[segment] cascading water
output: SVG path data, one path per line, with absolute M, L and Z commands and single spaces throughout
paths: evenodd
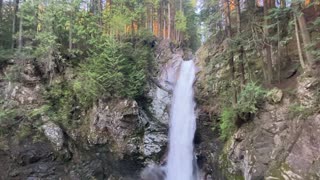
M 195 78 L 195 67 L 194 63 L 191 59 L 190 61 L 183 61 L 181 65 L 179 77 L 175 87 L 174 92 L 172 104 L 170 124 L 169 139 L 169 151 L 167 165 L 167 176 L 166 180 L 196 180 L 196 170 L 194 167 L 194 162 L 193 141 L 196 127 L 195 106 L 193 90 L 193 85 Z

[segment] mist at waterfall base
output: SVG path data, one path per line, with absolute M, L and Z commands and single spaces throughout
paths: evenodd
M 179 76 L 175 87 L 172 102 L 170 119 L 169 142 L 169 150 L 166 167 L 160 167 L 156 165 L 152 165 L 148 167 L 142 172 L 141 177 L 144 180 L 194 180 L 198 179 L 197 176 L 196 159 L 195 161 L 193 142 L 196 126 L 195 105 L 194 98 L 193 85 L 195 78 L 196 69 L 193 60 L 183 61 L 181 64 Z

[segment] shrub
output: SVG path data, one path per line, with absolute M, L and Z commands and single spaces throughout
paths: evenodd
M 236 112 L 233 108 L 225 108 L 222 110 L 220 123 L 221 137 L 223 140 L 227 140 L 232 134 L 236 128 L 235 124 Z
M 255 84 L 257 83 L 248 83 L 241 92 L 239 96 L 238 102 L 236 108 L 239 115 L 245 114 L 249 113 L 252 114 L 256 113 L 258 109 L 257 107 L 261 104 L 265 97 L 266 93 L 266 91 L 262 89 L 262 87 L 258 85 Z
M 232 134 L 236 129 L 238 127 L 246 121 L 251 118 L 251 115 L 257 112 L 259 106 L 265 98 L 266 92 L 261 86 L 256 85 L 256 83 L 248 83 L 241 92 L 238 97 L 238 101 L 236 105 L 232 106 L 230 100 L 230 92 L 232 92 L 227 90 L 223 92 L 221 98 L 223 98 L 222 102 L 224 102 L 224 107 L 220 116 L 221 120 L 220 122 L 221 138 L 226 141 Z
M 307 107 L 299 103 L 295 103 L 289 106 L 289 110 L 288 117 L 291 119 L 295 119 L 293 118 L 299 117 L 305 120 L 306 119 L 317 111 L 317 107 Z

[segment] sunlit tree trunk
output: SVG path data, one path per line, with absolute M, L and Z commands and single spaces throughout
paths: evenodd
M 311 40 L 309 30 L 308 32 L 306 21 L 303 13 L 302 12 L 297 15 L 297 19 L 299 24 L 300 29 L 303 42 L 305 52 L 308 64 L 312 64 L 314 59 L 314 58 L 310 51 L 308 51 L 308 48 L 311 44 Z
M 162 22 L 162 17 L 163 19 L 162 14 L 162 10 L 163 12 L 162 4 L 163 6 L 162 2 L 160 2 L 160 6 L 158 10 L 158 23 L 159 33 L 159 37 L 163 37 L 163 31 L 162 33 L 163 28 L 162 25 L 163 25 Z
M 300 63 L 302 68 L 305 69 L 305 63 L 303 57 L 301 45 L 299 33 L 299 30 L 296 17 L 294 17 L 295 25 L 295 32 L 297 44 L 298 51 Z
M 170 1 L 168 1 L 168 39 L 171 39 L 170 35 L 171 37 L 171 8 Z

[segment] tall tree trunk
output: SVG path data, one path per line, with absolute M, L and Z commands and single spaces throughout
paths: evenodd
M 19 19 L 19 31 L 18 46 L 18 52 L 21 52 L 23 44 L 22 34 L 23 32 L 23 14 L 21 13 Z M 20 10 L 21 12 L 21 7 L 20 6 Z
M 15 39 L 14 37 L 16 33 L 17 19 L 17 15 L 19 4 L 19 0 L 15 0 L 14 3 L 14 11 L 12 25 L 12 41 L 11 48 L 14 49 L 16 44 Z
M 235 84 L 235 69 L 234 60 L 234 56 L 232 51 L 231 50 L 228 58 L 228 62 L 230 70 L 230 73 L 231 85 L 233 89 L 233 104 L 234 106 L 237 102 L 237 92 L 234 82 Z M 229 40 L 230 41 L 232 37 L 231 26 L 230 8 L 230 1 L 228 0 L 224 0 L 225 8 L 226 26 L 226 33 Z M 228 49 L 232 48 L 230 47 L 230 42 L 228 42 Z
M 244 61 L 244 57 L 243 52 L 244 54 L 243 46 L 240 44 L 238 52 L 239 52 L 239 64 L 240 76 L 240 80 L 242 87 L 245 83 L 245 74 Z M 241 3 L 240 5 L 241 1 L 239 0 L 237 0 L 237 29 L 238 37 L 240 37 L 241 33 L 241 28 L 242 30 L 241 23 Z
M 3 0 L 0 0 L 0 25 L 2 22 L 2 12 Z
M 90 11 L 93 15 L 94 14 L 96 13 L 95 8 L 95 0 L 90 0 Z
M 264 19 L 265 17 L 264 24 L 264 38 L 265 42 L 264 43 L 264 59 L 266 66 L 266 79 L 268 83 L 271 83 L 273 79 L 273 70 L 272 63 L 271 46 L 269 39 L 268 41 L 269 35 L 269 31 L 268 24 L 269 26 L 269 21 L 267 18 L 269 9 L 271 4 L 270 1 L 272 0 L 264 0 Z
M 102 0 L 98 0 L 98 8 L 99 22 L 100 27 L 102 28 L 102 23 L 103 25 L 102 20 Z
M 151 20 L 150 18 L 151 31 L 152 31 L 154 35 L 156 35 L 154 29 L 154 8 L 152 3 L 151 5 Z
M 73 25 L 72 14 L 71 12 L 70 22 L 69 33 L 69 52 L 71 53 L 73 46 L 72 40 L 73 36 L 72 38 L 73 34 L 72 36 Z
M 163 6 L 162 2 L 160 2 L 160 6 L 158 10 L 158 23 L 159 33 L 159 37 L 161 38 L 164 36 L 162 36 L 163 34 L 162 29 L 163 31 L 162 27 L 163 29 L 162 24 L 162 10 L 163 12 L 162 4 Z
M 171 8 L 170 1 L 168 1 L 168 39 L 171 39 Z
M 280 6 L 281 8 L 285 8 L 286 6 L 286 0 L 280 0 Z
M 303 57 L 301 45 L 300 39 L 298 26 L 296 17 L 294 17 L 295 25 L 295 33 L 297 42 L 297 46 L 298 50 L 300 63 L 302 68 L 305 69 L 305 63 Z
M 305 18 L 303 13 L 301 11 L 301 13 L 297 15 L 297 17 L 300 29 L 303 42 L 305 52 L 308 64 L 311 65 L 313 62 L 314 58 L 311 52 L 307 50 L 309 49 L 308 48 L 311 44 L 311 40 L 309 32 L 307 28 L 307 26 Z
M 0 24 L 2 27 L 2 10 L 3 4 L 3 0 L 0 0 Z M 0 32 L 0 39 L 2 39 L 2 35 Z M 1 46 L 1 42 L 0 44 Z
M 166 13 L 166 9 L 164 9 L 163 12 L 163 38 L 166 39 L 167 38 L 166 34 L 167 30 L 166 21 L 167 23 Z M 165 7 L 165 3 L 164 6 L 162 7 Z

